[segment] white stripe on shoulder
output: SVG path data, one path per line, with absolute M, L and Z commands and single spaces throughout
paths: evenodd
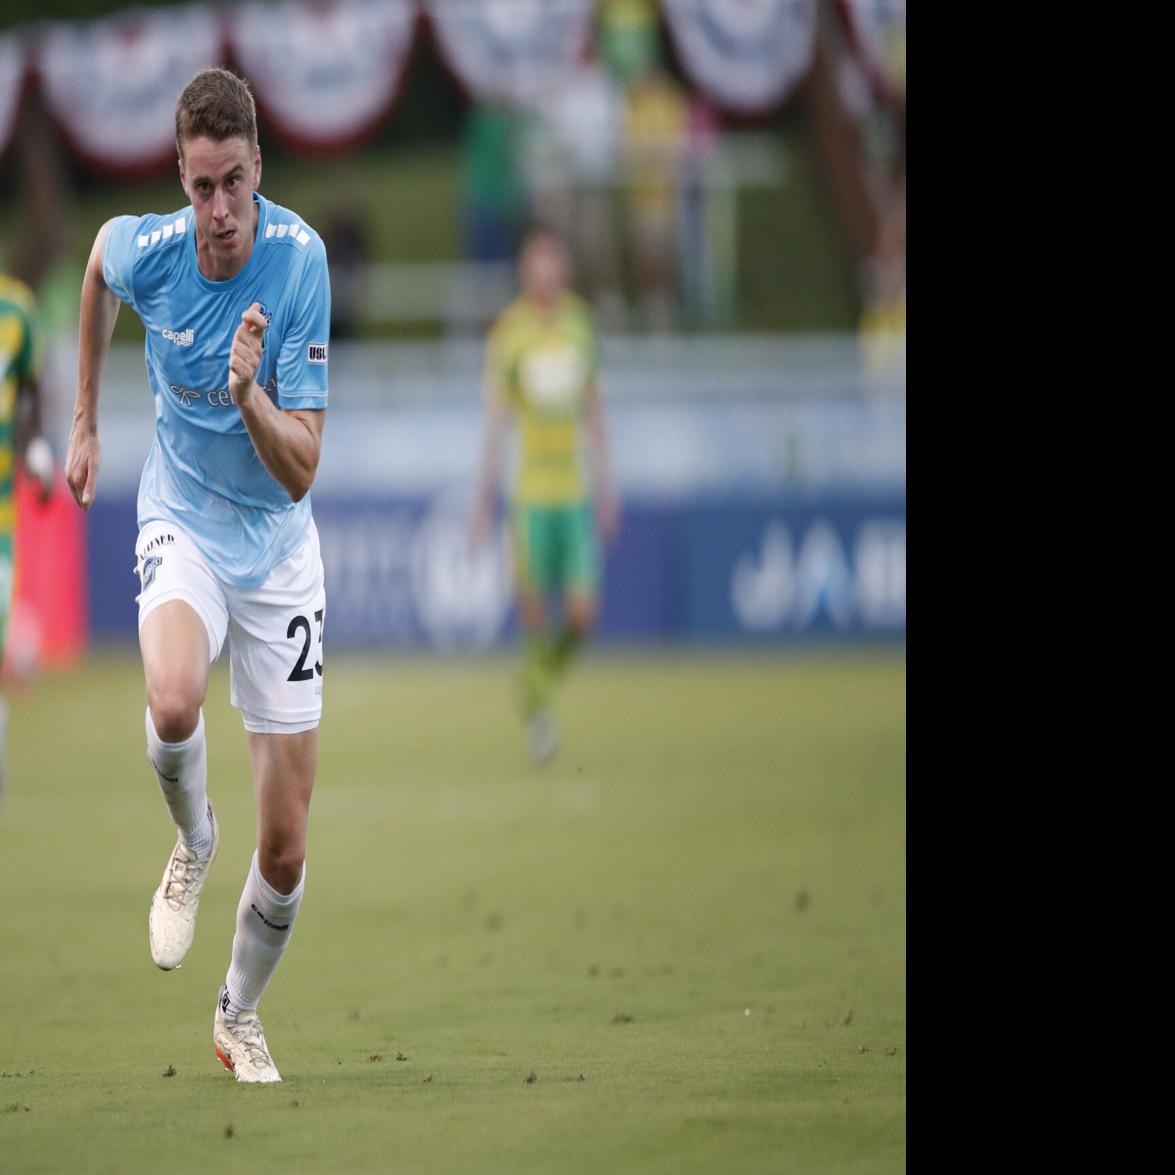
M 300 246 L 305 247 L 311 240 L 310 232 L 301 220 L 292 222 L 280 223 L 271 222 L 267 224 L 264 235 L 266 239 L 273 238 L 278 240 L 287 239 L 297 242 Z
M 144 248 L 153 246 L 161 242 L 165 242 L 186 232 L 188 222 L 186 216 L 182 216 L 172 221 L 164 224 L 148 233 L 142 233 L 137 236 L 136 243 L 138 248 Z

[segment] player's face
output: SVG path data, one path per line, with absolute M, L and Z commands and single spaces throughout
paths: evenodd
M 565 290 L 567 279 L 567 263 L 563 248 L 556 241 L 541 237 L 531 242 L 524 252 L 521 263 L 521 283 L 527 296 L 543 304 L 550 304 Z
M 179 161 L 181 181 L 193 207 L 198 233 L 197 245 L 202 269 L 206 261 L 211 275 L 218 278 L 230 276 L 241 268 L 251 255 L 256 224 L 256 212 L 252 197 L 260 181 L 261 160 L 259 147 L 253 146 L 241 135 L 217 142 L 204 136 L 187 141 Z

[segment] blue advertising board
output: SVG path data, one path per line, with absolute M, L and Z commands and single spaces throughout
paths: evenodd
M 811 639 L 903 638 L 906 626 L 905 497 L 838 493 L 748 499 L 712 498 L 626 503 L 620 537 L 606 552 L 600 639 L 615 641 L 784 642 Z M 444 493 L 432 496 L 315 495 L 314 507 L 326 570 L 328 640 L 333 647 L 423 647 L 481 650 L 503 642 L 514 629 L 509 532 L 504 519 L 493 542 L 478 550 L 468 540 L 468 495 Z M 133 497 L 99 497 L 89 516 L 91 634 L 98 638 L 133 638 L 136 628 L 134 557 L 135 509 Z

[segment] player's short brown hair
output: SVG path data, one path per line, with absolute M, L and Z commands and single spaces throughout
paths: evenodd
M 253 96 L 246 82 L 228 70 L 221 68 L 210 68 L 196 74 L 180 94 L 176 108 L 176 139 L 178 152 L 182 157 L 185 143 L 193 138 L 206 137 L 218 143 L 236 136 L 243 136 L 251 148 L 257 145 L 256 111 Z
M 525 226 L 522 237 L 523 246 L 535 241 L 547 241 L 562 246 L 566 246 L 562 234 L 554 224 L 544 219 L 536 218 L 529 221 Z

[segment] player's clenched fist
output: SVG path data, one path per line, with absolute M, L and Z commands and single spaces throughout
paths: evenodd
M 229 389 L 237 405 L 243 405 L 250 393 L 261 362 L 264 333 L 268 323 L 261 311 L 260 303 L 254 302 L 241 316 L 242 320 L 234 335 L 229 358 Z
M 85 511 L 93 504 L 101 456 L 101 443 L 96 432 L 75 424 L 69 437 L 65 468 L 66 481 L 76 501 Z

